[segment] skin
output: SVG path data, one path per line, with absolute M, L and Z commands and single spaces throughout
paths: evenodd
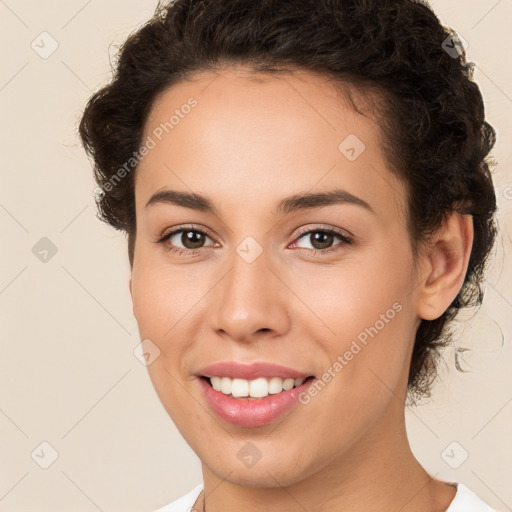
M 137 170 L 135 186 L 137 233 L 130 288 L 141 339 L 150 338 L 161 353 L 147 369 L 159 398 L 187 442 L 201 459 L 208 512 L 232 510 L 301 511 L 445 511 L 455 496 L 455 487 L 431 477 L 413 456 L 405 433 L 404 405 L 412 346 L 420 319 L 438 318 L 461 289 L 468 262 L 473 234 L 471 217 L 453 214 L 415 261 L 406 227 L 406 198 L 404 186 L 392 173 L 382 151 L 381 132 L 370 114 L 361 115 L 320 75 L 299 71 L 250 81 L 247 70 L 224 68 L 216 73 L 203 72 L 164 91 L 154 103 L 145 125 L 145 138 L 193 95 L 199 104 L 142 159 Z M 289 414 L 264 427 L 242 428 L 224 422 L 212 412 L 203 396 L 196 373 L 204 366 L 221 361 L 271 361 L 320 377 L 361 333 L 397 302 L 403 309 L 306 405 L 298 405 Z M 339 187 L 366 201 L 374 211 L 352 204 L 338 204 L 275 216 L 277 202 L 293 194 L 328 191 Z M 209 232 L 197 254 L 174 254 L 155 242 L 164 234 L 191 223 Z M 145 205 L 152 195 L 163 188 L 207 195 L 217 208 L 217 215 L 173 204 Z M 311 234 L 301 235 L 298 230 L 337 228 L 354 239 L 350 245 L 335 236 L 322 246 Z M 350 133 L 365 143 L 365 150 L 351 162 L 337 148 Z M 263 251 L 251 264 L 238 255 L 236 247 L 250 235 Z M 250 441 L 261 452 L 261 459 L 248 469 L 236 455 Z M 180 233 L 166 242 L 187 251 Z M 365 105 L 364 98 L 352 87 L 357 106 Z M 194 507 L 203 510 L 201 498 Z M 312 248 L 325 251 L 314 256 Z

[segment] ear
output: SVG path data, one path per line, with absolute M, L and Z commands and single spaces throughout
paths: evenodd
M 421 275 L 424 276 L 417 295 L 417 312 L 419 317 L 426 320 L 434 320 L 443 314 L 458 294 L 463 284 L 468 265 L 472 247 L 474 234 L 473 225 L 473 219 L 471 215 L 463 215 L 453 212 L 443 224 L 434 237 L 428 249 L 421 257 Z
M 132 298 L 133 301 L 132 285 L 132 279 L 130 276 L 129 285 L 130 294 Z

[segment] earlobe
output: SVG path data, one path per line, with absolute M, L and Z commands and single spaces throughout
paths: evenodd
M 427 274 L 422 283 L 418 295 L 417 311 L 419 317 L 426 320 L 433 320 L 441 316 L 455 298 L 463 285 L 469 262 L 473 240 L 473 220 L 471 215 L 463 215 L 453 212 L 440 229 L 432 241 L 430 251 L 423 256 Z

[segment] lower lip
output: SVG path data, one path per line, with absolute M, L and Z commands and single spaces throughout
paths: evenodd
M 200 378 L 201 385 L 206 398 L 213 411 L 221 418 L 227 422 L 242 427 L 257 427 L 267 425 L 293 408 L 298 402 L 298 396 L 310 386 L 314 379 L 309 379 L 299 386 L 277 394 L 258 399 L 237 398 L 233 398 L 213 389 L 205 378 Z

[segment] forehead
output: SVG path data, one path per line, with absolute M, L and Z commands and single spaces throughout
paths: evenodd
M 154 102 L 144 127 L 143 140 L 153 139 L 155 145 L 141 161 L 136 174 L 136 200 L 139 208 L 157 190 L 164 187 L 205 193 L 225 203 L 238 200 L 247 206 L 262 207 L 262 198 L 277 200 L 294 192 L 343 186 L 348 191 L 372 201 L 383 202 L 403 210 L 404 195 L 402 185 L 388 169 L 382 149 L 380 128 L 376 125 L 372 99 L 354 86 L 338 87 L 321 75 L 302 71 L 274 75 L 264 74 L 250 74 L 245 70 L 228 68 L 218 72 L 202 72 L 165 90 Z
M 238 126 L 248 126 L 273 131 L 286 127 L 288 133 L 295 127 L 297 132 L 304 128 L 303 123 L 296 125 L 294 121 L 308 121 L 314 131 L 321 125 L 324 130 L 338 131 L 348 115 L 353 118 L 349 120 L 352 128 L 363 133 L 366 125 L 372 129 L 375 125 L 375 119 L 378 115 L 374 110 L 375 94 L 355 85 L 332 80 L 318 73 L 293 69 L 276 73 L 258 73 L 242 67 L 233 68 L 227 67 L 215 71 L 202 71 L 194 74 L 186 80 L 168 87 L 155 98 L 144 127 L 144 134 L 148 135 L 161 126 L 165 132 L 174 131 L 185 117 L 202 118 L 210 123 L 230 117 L 230 123 L 237 122 Z M 173 128 L 164 130 L 173 113 L 179 114 L 179 119 L 172 120 Z M 197 104 L 190 113 L 186 104 L 192 101 Z M 184 117 L 179 110 L 187 110 Z M 219 122 L 211 127 L 220 128 Z

